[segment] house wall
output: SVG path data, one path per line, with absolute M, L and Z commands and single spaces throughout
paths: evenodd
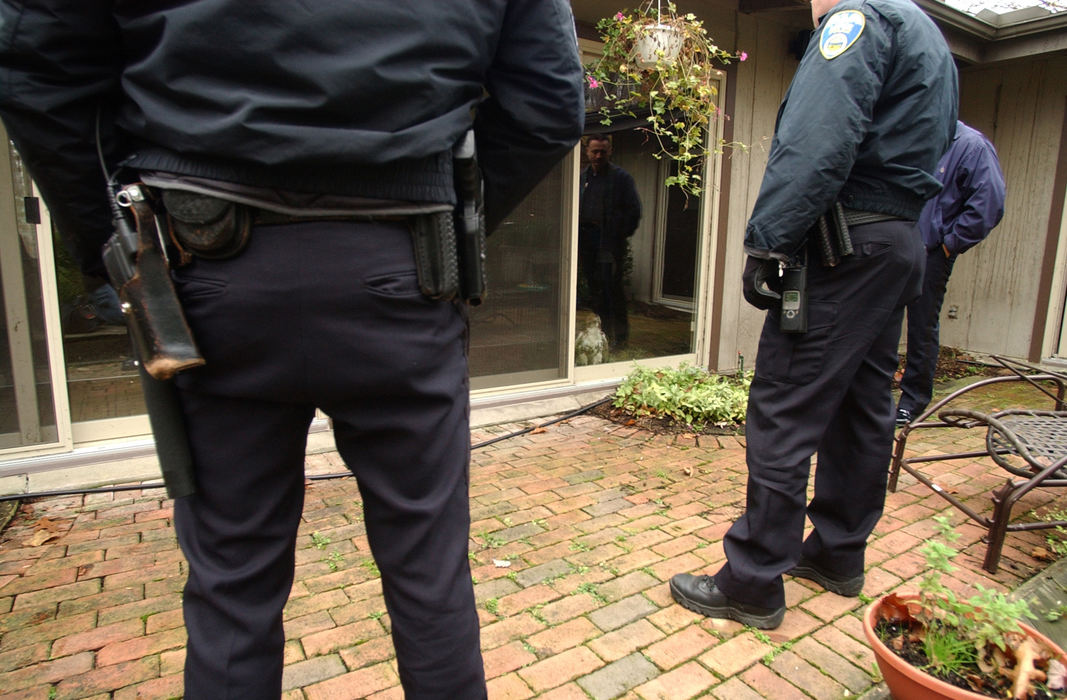
M 951 278 L 941 316 L 941 344 L 979 352 L 993 352 L 1033 359 L 1032 352 L 1051 354 L 1045 339 L 1045 318 L 1053 313 L 1058 319 L 1063 311 L 1062 279 L 1055 280 L 1060 289 L 1050 289 L 1057 261 L 1063 254 L 1059 221 L 1050 224 L 1050 215 L 1058 209 L 1054 200 L 1063 198 L 1062 183 L 1056 184 L 1057 163 L 1062 154 L 1067 92 L 1067 56 L 1057 55 L 985 67 L 961 69 L 961 119 L 984 133 L 997 149 L 1008 186 L 1004 220 L 983 243 L 958 258 Z M 1047 250 L 1059 250 L 1050 258 Z M 1050 230 L 1054 240 L 1047 246 Z
M 731 88 L 732 98 L 729 108 L 733 130 L 732 138 L 745 146 L 728 149 L 724 155 L 724 181 L 729 181 L 729 191 L 724 203 L 728 214 L 721 219 L 716 243 L 719 247 L 718 263 L 712 286 L 718 298 L 712 299 L 712 313 L 718 317 L 712 321 L 711 353 L 709 363 L 711 369 L 725 371 L 737 368 L 740 354 L 747 368 L 753 368 L 758 338 L 765 314 L 748 305 L 741 293 L 741 276 L 744 263 L 743 242 L 745 226 L 757 196 L 769 153 L 778 108 L 799 62 L 789 53 L 789 41 L 804 28 L 805 13 L 792 13 L 783 20 L 781 16 L 737 14 L 736 19 L 736 48 L 748 52 L 748 59 L 736 67 Z

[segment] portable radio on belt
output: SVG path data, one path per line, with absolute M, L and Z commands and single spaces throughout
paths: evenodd
M 783 269 L 781 281 L 782 283 L 780 321 L 780 330 L 784 333 L 806 333 L 808 329 L 807 312 L 807 279 L 806 256 L 802 254 L 799 258 L 792 259 Z

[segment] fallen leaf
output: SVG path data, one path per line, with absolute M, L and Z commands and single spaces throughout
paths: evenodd
M 547 432 L 547 428 L 543 427 L 537 427 L 530 432 L 530 434 L 540 434 L 545 433 Z
M 66 525 L 66 521 L 55 521 L 49 518 L 42 518 L 37 524 L 39 528 L 47 530 L 50 532 L 59 532 L 61 525 Z
M 1055 558 L 1046 548 L 1038 546 L 1033 549 L 1030 554 L 1034 558 L 1040 561 L 1053 561 Z
M 42 529 L 43 530 L 37 530 L 34 535 L 30 538 L 29 543 L 32 546 L 39 546 L 44 544 L 59 537 L 57 533 Z

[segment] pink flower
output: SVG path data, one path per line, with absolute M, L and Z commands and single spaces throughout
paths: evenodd
M 743 51 L 740 53 L 739 60 L 742 62 L 746 60 L 748 56 L 747 52 Z
M 591 88 L 595 88 L 599 87 L 599 83 L 595 78 L 591 76 L 586 76 L 588 77 L 589 87 Z
M 618 13 L 614 16 L 616 20 L 620 20 L 624 19 L 624 14 L 621 12 L 616 12 Z

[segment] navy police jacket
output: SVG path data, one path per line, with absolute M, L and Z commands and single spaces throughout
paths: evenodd
M 745 251 L 756 258 L 788 259 L 804 244 L 809 227 L 838 199 L 847 208 L 883 213 L 916 221 L 925 202 L 942 187 L 935 176 L 936 163 L 948 145 L 955 127 L 958 98 L 957 74 L 950 52 L 937 26 L 910 0 L 842 0 L 820 20 L 780 108 L 768 163 L 745 237 Z
M 75 238 L 84 273 L 102 274 L 99 251 L 110 231 L 110 216 L 94 139 L 98 126 L 108 170 L 123 160 L 135 171 L 152 170 L 268 188 L 407 202 L 454 203 L 450 149 L 474 123 L 485 184 L 488 225 L 496 224 L 580 138 L 584 120 L 583 78 L 571 10 L 566 0 L 362 0 L 358 2 L 292 2 L 284 0 L 2 0 L 0 12 L 0 116 L 43 193 L 60 230 Z

